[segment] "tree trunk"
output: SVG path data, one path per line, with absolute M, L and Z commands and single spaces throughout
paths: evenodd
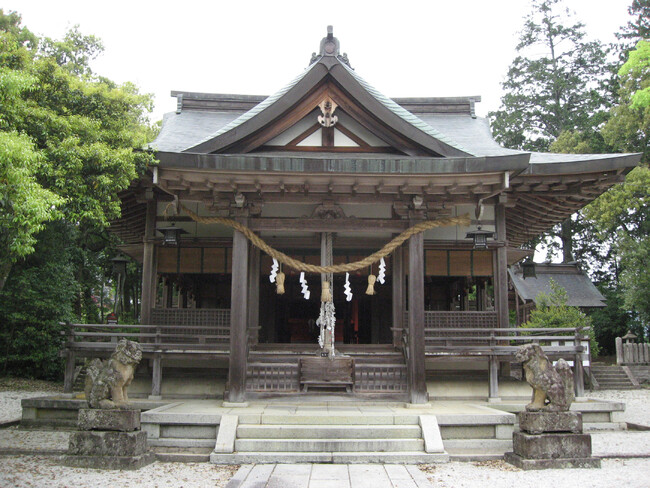
M 10 272 L 12 265 L 11 263 L 5 263 L 1 265 L 0 266 L 0 292 L 3 289 Z
M 573 252 L 573 242 L 572 221 L 570 217 L 561 223 L 561 229 L 560 236 L 562 243 L 563 259 L 562 263 L 566 263 L 574 261 Z

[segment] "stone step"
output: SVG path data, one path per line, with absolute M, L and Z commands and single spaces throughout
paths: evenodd
M 279 452 L 248 452 L 244 453 L 238 452 L 231 454 L 211 453 L 210 462 L 217 464 L 247 464 L 254 463 L 259 464 L 282 463 L 322 463 L 355 464 L 381 463 L 394 464 L 423 464 L 448 462 L 450 456 L 446 453 L 431 454 L 420 451 L 406 452 Z
M 417 438 L 421 436 L 421 428 L 417 425 L 306 425 L 268 425 L 242 424 L 237 427 L 237 439 L 259 438 L 266 439 L 303 439 L 307 438 L 328 439 L 384 439 Z
M 199 439 L 183 438 L 166 438 L 148 438 L 148 445 L 154 447 L 165 447 L 188 448 L 214 448 L 217 439 L 205 439 L 197 438 Z
M 184 448 L 154 447 L 153 450 L 156 456 L 156 460 L 162 462 L 184 462 L 188 463 L 209 462 L 211 453 L 213 449 L 211 448 Z
M 424 442 L 421 438 L 405 439 L 323 439 L 314 438 L 310 439 L 235 439 L 235 452 L 249 452 L 254 451 L 265 452 L 381 452 L 424 451 Z
M 339 415 L 307 415 L 265 414 L 261 416 L 261 424 L 284 425 L 288 424 L 295 425 L 302 425 L 306 424 L 313 425 L 392 425 L 398 423 L 404 425 L 409 425 L 418 424 L 419 420 L 418 415 L 405 415 L 401 416 L 383 415 L 370 415 L 372 414 L 360 415 L 357 413 L 342 413 Z
M 513 445 L 512 439 L 449 439 L 443 441 L 444 448 L 448 452 L 450 456 L 476 456 L 474 455 L 498 456 L 502 457 L 505 452 L 512 451 Z

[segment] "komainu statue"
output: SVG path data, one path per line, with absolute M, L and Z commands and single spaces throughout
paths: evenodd
M 564 359 L 559 359 L 554 367 L 538 344 L 527 344 L 520 347 L 515 356 L 516 361 L 522 362 L 526 380 L 533 389 L 532 402 L 526 406 L 526 411 L 568 411 L 571 404 L 575 400 L 573 376 L 571 368 Z
M 132 382 L 136 368 L 142 357 L 142 352 L 139 344 L 122 338 L 118 343 L 116 348 L 109 360 L 93 359 L 87 367 L 85 386 L 85 394 L 90 408 L 107 409 L 122 408 L 128 404 L 127 388 Z

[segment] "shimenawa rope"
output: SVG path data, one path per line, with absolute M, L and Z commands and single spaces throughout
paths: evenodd
M 257 247 L 280 262 L 296 270 L 311 273 L 340 273 L 356 271 L 367 267 L 392 253 L 398 247 L 412 236 L 433 228 L 446 226 L 461 225 L 467 226 L 471 223 L 468 215 L 430 220 L 421 222 L 409 228 L 394 238 L 379 250 L 363 259 L 352 263 L 346 263 L 337 265 L 319 266 L 301 262 L 271 247 L 250 229 L 244 225 L 232 219 L 216 216 L 206 217 L 198 215 L 179 202 L 179 207 L 184 211 L 195 221 L 199 223 L 226 225 L 242 233 Z

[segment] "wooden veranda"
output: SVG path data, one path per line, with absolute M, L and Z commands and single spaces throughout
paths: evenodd
M 160 397 L 163 374 L 163 359 L 227 359 L 230 354 L 230 310 L 202 310 L 156 309 L 153 314 L 161 323 L 157 325 L 139 325 L 67 324 L 64 351 L 66 362 L 64 389 L 67 394 L 72 392 L 76 359 L 110 355 L 121 336 L 141 343 L 144 358 L 150 362 L 152 374 L 151 397 Z M 488 327 L 496 321 L 495 312 L 441 312 L 423 311 L 423 344 L 426 358 L 452 360 L 464 358 L 479 359 L 488 362 L 489 398 L 498 398 L 498 362 L 511 362 L 520 345 L 527 343 L 538 343 L 551 358 L 565 358 L 574 362 L 575 387 L 577 396 L 584 396 L 584 382 L 583 364 L 588 338 L 583 329 L 569 328 L 532 329 Z M 353 393 L 361 395 L 382 395 L 403 396 L 407 394 L 408 328 L 397 330 L 400 340 L 397 345 L 338 345 L 337 349 L 356 360 Z M 317 344 L 265 344 L 252 347 L 247 343 L 246 351 L 247 367 L 245 391 L 249 393 L 282 394 L 298 394 L 300 390 L 299 377 L 299 359 L 313 356 L 317 349 Z M 175 323 L 182 315 L 184 319 L 182 325 Z

